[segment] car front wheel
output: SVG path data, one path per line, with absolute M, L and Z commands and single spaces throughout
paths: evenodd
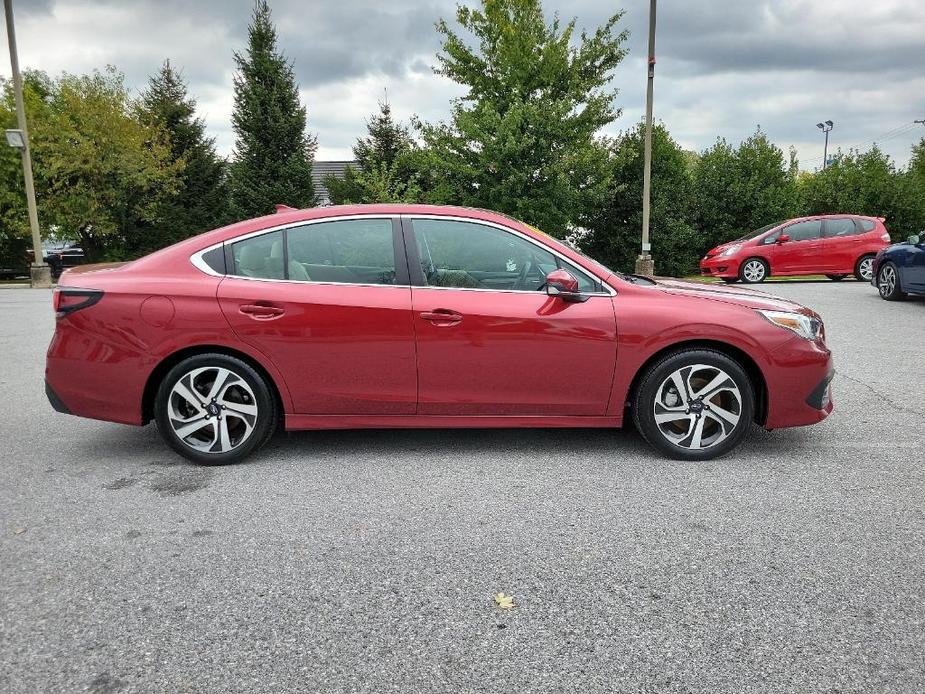
M 901 289 L 898 272 L 895 266 L 892 262 L 887 262 L 879 269 L 877 279 L 877 287 L 881 298 L 890 301 L 896 301 L 904 299 L 907 295 Z
M 755 407 L 755 395 L 750 379 L 738 362 L 720 352 L 704 349 L 692 349 L 671 354 L 650 368 L 643 377 L 633 401 L 634 419 L 638 430 L 651 445 L 668 457 L 683 460 L 707 460 L 726 454 L 738 445 L 751 425 Z
M 764 281 L 768 275 L 769 269 L 765 261 L 758 258 L 750 258 L 743 263 L 740 269 L 739 278 L 745 283 L 759 283 Z
M 277 427 L 278 414 L 276 402 L 265 379 L 248 364 L 234 357 L 221 354 L 202 354 L 185 359 L 171 369 L 160 384 L 154 404 L 154 413 L 158 431 L 168 445 L 181 455 L 194 462 L 209 465 L 220 465 L 238 462 L 263 445 Z

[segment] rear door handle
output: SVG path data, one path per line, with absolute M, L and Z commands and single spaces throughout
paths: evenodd
M 436 325 L 445 326 L 455 325 L 461 322 L 463 318 L 462 314 L 448 309 L 434 309 L 436 310 L 422 312 L 419 314 L 422 319 L 430 321 Z
M 276 306 L 256 304 L 244 304 L 239 307 L 239 312 L 258 320 L 267 320 L 281 316 L 285 313 L 285 309 Z

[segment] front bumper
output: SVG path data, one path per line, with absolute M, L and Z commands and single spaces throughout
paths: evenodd
M 718 255 L 709 258 L 705 257 L 700 262 L 700 269 L 701 275 L 722 278 L 734 278 L 738 277 L 740 261 L 735 257 L 723 257 Z
M 765 427 L 769 429 L 809 425 L 825 420 L 833 410 L 831 383 L 835 373 L 831 352 L 822 343 L 809 341 L 799 337 L 795 337 L 774 351 L 771 363 L 765 373 L 768 390 L 768 412 Z
M 879 271 L 879 267 L 881 263 L 881 258 L 876 255 L 872 262 L 872 273 L 870 283 L 872 286 L 879 289 L 877 281 Z

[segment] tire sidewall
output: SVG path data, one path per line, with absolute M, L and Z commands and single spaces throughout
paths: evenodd
M 193 356 L 183 360 L 170 369 L 159 385 L 154 405 L 154 417 L 158 431 L 167 444 L 180 455 L 195 463 L 207 465 L 225 465 L 239 462 L 265 443 L 275 428 L 278 416 L 276 403 L 265 379 L 252 367 L 244 361 L 227 355 L 214 353 Z M 169 423 L 167 411 L 168 400 L 171 390 L 179 379 L 190 371 L 204 367 L 220 367 L 228 369 L 247 382 L 254 394 L 258 410 L 257 420 L 248 439 L 239 446 L 225 453 L 208 453 L 191 448 L 178 437 Z
M 893 262 L 886 262 L 878 269 L 877 280 L 877 286 L 878 292 L 882 299 L 889 301 L 895 301 L 900 300 L 906 296 L 900 286 L 900 278 L 898 269 Z M 895 281 L 893 289 L 891 293 L 885 295 L 880 291 L 882 274 L 888 268 L 892 268 L 895 277 Z
M 762 259 L 756 257 L 752 257 L 745 260 L 740 266 L 739 279 L 744 283 L 748 284 L 765 282 L 769 275 L 769 267 L 767 262 Z M 745 275 L 745 266 L 753 262 L 757 262 L 761 264 L 764 269 L 764 273 L 760 279 L 756 280 L 750 280 Z
M 870 282 L 871 277 L 865 278 L 862 274 L 860 269 L 862 264 L 867 260 L 872 262 L 875 256 L 872 254 L 867 254 L 859 258 L 855 266 L 855 276 L 859 281 L 863 281 Z
M 633 412 L 636 426 L 647 442 L 667 457 L 679 460 L 694 461 L 707 460 L 722 456 L 737 447 L 752 425 L 755 409 L 755 394 L 751 379 L 739 363 L 723 353 L 707 349 L 694 349 L 681 351 L 667 356 L 650 368 L 640 384 L 633 402 Z M 671 373 L 685 365 L 702 364 L 715 366 L 725 371 L 735 382 L 742 397 L 742 409 L 739 423 L 730 436 L 716 446 L 696 451 L 680 447 L 666 439 L 656 424 L 653 407 L 658 388 Z

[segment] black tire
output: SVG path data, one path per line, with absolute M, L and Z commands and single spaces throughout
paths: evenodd
M 187 358 L 171 368 L 159 385 L 154 404 L 154 415 L 157 428 L 165 442 L 180 455 L 195 463 L 206 465 L 224 465 L 239 462 L 265 444 L 278 427 L 280 413 L 270 384 L 252 366 L 237 358 L 219 353 L 208 353 Z M 218 398 L 210 401 L 204 391 L 211 387 L 219 374 L 228 372 Z M 182 423 L 196 423 L 205 420 L 201 428 L 181 439 L 174 427 Z M 191 395 L 199 401 L 199 406 L 193 406 L 188 399 L 172 391 L 182 378 L 184 386 L 195 391 Z M 171 412 L 178 413 L 182 409 L 189 419 L 173 419 Z M 220 449 L 226 445 L 225 440 L 220 440 L 220 431 L 227 435 L 227 451 Z M 210 450 L 206 448 L 209 436 L 213 437 L 215 443 Z M 211 384 L 207 381 L 213 369 L 216 375 Z M 252 410 L 256 405 L 256 416 L 243 410 Z M 191 373 L 200 374 L 194 379 L 189 379 Z M 220 425 L 223 415 L 225 423 Z
M 833 281 L 837 281 L 835 282 L 841 281 L 847 276 L 843 274 L 827 274 L 826 277 Z
M 906 298 L 907 294 L 901 288 L 900 276 L 898 270 L 893 262 L 888 261 L 881 266 L 878 270 L 877 279 L 877 288 L 882 299 L 889 301 L 900 301 Z
M 854 275 L 859 281 L 870 282 L 872 278 L 872 263 L 875 256 L 872 254 L 867 254 L 858 259 L 855 266 Z
M 749 377 L 740 364 L 725 354 L 711 349 L 688 349 L 669 354 L 649 368 L 642 378 L 632 401 L 633 416 L 637 429 L 647 442 L 667 457 L 680 460 L 708 460 L 726 454 L 737 446 L 750 428 L 754 417 L 755 403 L 754 389 Z M 656 402 L 664 411 L 664 394 L 672 395 L 672 374 L 686 367 L 702 367 L 686 373 L 690 382 L 699 384 L 722 371 L 734 383 L 735 391 L 718 392 L 701 403 L 702 410 L 684 412 L 678 411 L 678 418 L 673 422 L 659 424 L 656 420 Z M 725 438 L 719 439 L 719 433 L 713 433 L 708 437 L 718 439 L 704 448 L 695 448 L 683 445 L 686 440 L 693 444 L 693 433 L 702 416 L 705 423 L 700 429 L 704 436 L 721 428 Z M 738 421 L 734 424 L 720 425 L 720 420 L 708 410 L 723 406 L 728 413 L 736 414 L 730 404 L 738 401 Z M 673 441 L 660 427 L 670 428 L 676 425 L 681 426 Z M 677 406 L 691 408 L 692 402 L 685 403 L 682 395 Z M 683 434 L 685 427 L 690 432 L 687 436 Z M 680 395 L 675 389 L 674 395 Z
M 738 278 L 727 278 L 723 277 L 725 278 L 721 278 L 723 282 L 729 284 L 733 284 L 739 281 Z
M 747 259 L 740 264 L 739 275 L 739 279 L 745 284 L 760 283 L 766 280 L 769 275 L 770 270 L 767 262 L 760 258 L 751 257 Z M 757 270 L 760 265 L 761 271 Z

